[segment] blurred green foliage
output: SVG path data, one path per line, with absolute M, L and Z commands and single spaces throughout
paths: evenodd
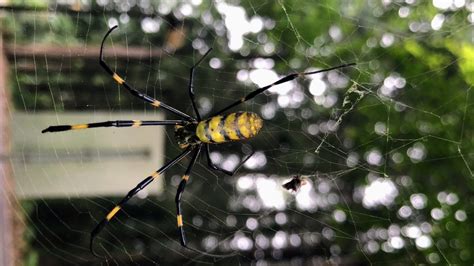
M 107 42 L 108 60 L 133 86 L 188 113 L 193 113 L 186 92 L 189 68 L 200 55 L 194 47 L 199 41 L 214 49 L 210 58 L 219 58 L 223 66 L 217 70 L 204 65 L 197 70 L 195 87 L 199 98 L 210 100 L 214 111 L 256 88 L 253 84 L 236 81 L 238 70 L 252 70 L 254 58 L 273 59 L 275 71 L 281 75 L 311 67 L 326 67 L 348 62 L 357 62 L 357 68 L 342 70 L 351 79 L 344 88 L 331 88 L 330 92 L 338 98 L 330 109 L 317 104 L 308 90 L 309 82 L 300 79 L 299 86 L 306 96 L 298 108 L 278 108 L 274 117 L 266 120 L 265 130 L 255 148 L 265 152 L 268 162 L 263 169 L 241 171 L 283 176 L 297 174 L 311 175 L 313 186 L 327 184 L 339 200 L 334 204 L 311 211 L 300 211 L 290 195 L 288 208 L 283 212 L 289 217 L 286 224 L 275 223 L 276 210 L 251 211 L 244 206 L 228 207 L 250 195 L 257 197 L 255 191 L 242 192 L 235 189 L 236 178 L 223 177 L 205 170 L 205 162 L 195 170 L 197 178 L 188 187 L 184 197 L 194 205 L 184 203 L 189 242 L 197 247 L 210 232 L 222 241 L 232 239 L 236 230 L 254 240 L 259 233 L 271 238 L 278 230 L 304 238 L 309 234 L 319 241 L 303 241 L 300 247 L 290 245 L 281 249 L 253 247 L 225 260 L 198 257 L 217 264 L 248 264 L 256 260 L 316 263 L 329 262 L 352 265 L 373 263 L 394 264 L 470 264 L 474 261 L 471 220 L 474 185 L 472 173 L 473 143 L 472 86 L 474 82 L 474 46 L 472 40 L 472 2 L 442 10 L 429 1 L 231 1 L 233 6 L 241 6 L 249 18 L 257 15 L 266 25 L 259 33 L 246 33 L 242 48 L 235 52 L 228 48 L 229 36 L 218 3 L 207 1 L 193 7 L 193 16 L 184 16 L 179 11 L 185 3 L 168 2 L 170 13 L 160 14 L 161 1 L 150 1 L 151 8 L 139 8 L 136 1 L 104 1 L 105 7 L 93 2 L 75 8 L 58 2 L 45 6 L 34 1 L 20 1 L 2 10 L 3 34 L 9 45 L 33 45 L 98 47 L 109 23 L 120 21 L 120 27 Z M 16 56 L 13 51 L 10 55 L 12 93 L 16 109 L 21 111 L 66 110 L 152 110 L 117 87 L 99 66 L 98 61 L 77 56 L 56 58 Z M 45 200 L 31 201 L 36 210 L 23 209 L 30 223 L 26 237 L 29 243 L 25 265 L 85 264 L 99 261 L 87 252 L 88 235 L 95 224 L 117 199 L 89 199 Z M 180 264 L 195 256 L 180 249 L 175 232 L 174 201 L 175 184 L 170 183 L 166 193 L 157 199 L 134 200 L 119 221 L 111 226 L 113 234 L 104 236 L 107 249 L 117 262 Z M 113 56 L 114 45 L 160 49 L 170 42 L 169 33 L 184 29 L 184 46 L 159 58 L 132 60 Z M 391 204 L 366 207 L 356 195 L 376 179 L 392 180 L 399 193 Z M 258 112 L 267 104 L 278 106 L 278 94 L 258 97 L 241 108 Z M 430 246 L 422 247 L 420 238 L 410 236 L 405 231 L 414 226 L 432 241 Z M 143 24 L 146 19 L 159 20 L 160 30 L 156 33 L 143 33 Z M 255 232 L 244 227 L 248 217 L 256 217 L 262 224 Z M 323 124 L 338 119 L 342 121 L 336 130 L 323 132 Z M 344 222 L 334 221 L 334 210 L 341 210 L 348 216 Z M 422 208 L 414 207 L 414 194 L 427 198 Z M 185 171 L 183 166 L 169 170 L 166 180 Z M 174 157 L 178 150 L 171 142 L 167 147 L 167 158 Z M 224 225 L 230 214 L 237 218 L 237 225 L 231 227 Z M 307 129 L 312 125 L 319 125 L 320 132 L 313 136 Z M 434 29 L 432 25 L 436 16 L 442 19 L 442 27 Z M 356 167 L 346 163 L 351 154 L 358 158 Z M 381 154 L 380 162 L 370 163 L 370 154 Z M 204 220 L 203 226 L 190 225 L 195 217 Z M 352 94 L 345 94 L 353 83 L 356 89 Z M 401 212 L 408 209 L 412 214 L 404 217 Z M 329 228 L 335 236 L 331 238 L 325 234 Z M 325 200 L 328 194 L 316 190 Z M 395 81 L 404 83 L 398 87 L 391 84 Z M 342 106 L 344 99 L 350 101 L 346 107 Z M 403 247 L 396 246 L 400 237 Z M 377 132 L 377 124 L 385 129 Z M 356 101 L 358 95 L 363 95 L 360 102 Z M 442 219 L 435 214 L 442 211 Z

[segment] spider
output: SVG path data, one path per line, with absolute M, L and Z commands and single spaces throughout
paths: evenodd
M 120 201 L 116 205 L 92 231 L 90 237 L 90 252 L 98 257 L 93 248 L 95 238 L 130 199 L 156 179 L 164 172 L 188 155 L 192 154 L 190 162 L 178 187 L 175 199 L 177 211 L 177 224 L 180 243 L 183 247 L 187 247 L 183 222 L 181 199 L 192 170 L 203 148 L 206 155 L 208 166 L 212 169 L 231 176 L 235 174 L 238 170 L 253 154 L 249 155 L 244 159 L 231 171 L 221 168 L 212 162 L 210 155 L 210 144 L 222 144 L 228 142 L 240 142 L 255 137 L 263 127 L 263 120 L 255 113 L 242 111 L 223 114 L 228 110 L 241 104 L 251 99 L 276 85 L 291 81 L 298 77 L 319 73 L 355 65 L 355 63 L 343 64 L 338 66 L 316 71 L 290 74 L 269 85 L 259 88 L 255 90 L 205 119 L 202 119 L 195 102 L 195 96 L 193 83 L 195 70 L 213 48 L 210 49 L 191 67 L 188 86 L 189 95 L 195 115 L 194 117 L 176 109 L 135 89 L 116 73 L 111 68 L 104 60 L 103 50 L 106 39 L 118 26 L 114 26 L 107 31 L 101 43 L 99 59 L 100 66 L 110 75 L 115 82 L 121 85 L 133 95 L 157 108 L 162 108 L 182 119 L 176 120 L 152 121 L 130 120 L 122 120 L 70 125 L 61 125 L 51 126 L 43 130 L 42 133 L 105 127 L 132 127 L 174 125 L 175 138 L 180 148 L 184 151 L 140 182 Z

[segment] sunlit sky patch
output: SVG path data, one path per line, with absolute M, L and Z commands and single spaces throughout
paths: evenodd
M 410 201 L 412 205 L 415 209 L 422 209 L 426 207 L 427 203 L 427 196 L 421 193 L 415 193 L 417 194 L 412 194 L 410 197 Z
M 286 247 L 287 245 L 287 233 L 283 231 L 278 231 L 274 236 L 271 241 L 272 246 L 277 249 L 281 249 Z
M 241 233 L 236 233 L 230 244 L 233 249 L 236 250 L 250 250 L 253 246 L 253 240 Z
M 423 160 L 427 156 L 427 152 L 426 148 L 424 144 L 420 142 L 416 142 L 412 147 L 408 148 L 407 153 L 412 162 L 417 163 Z
M 253 177 L 249 175 L 245 175 L 238 178 L 237 185 L 237 189 L 242 192 L 251 189 L 253 189 L 255 184 L 254 182 L 254 178 Z
M 405 18 L 408 17 L 409 13 L 410 15 L 410 8 L 405 6 L 402 7 L 401 6 L 398 12 L 398 13 L 401 18 Z
M 206 237 L 202 240 L 202 245 L 204 246 L 207 251 L 211 251 L 215 249 L 216 248 L 218 244 L 218 239 L 214 236 L 210 235 Z
M 433 18 L 431 22 L 431 26 L 433 30 L 440 30 L 444 22 L 445 18 L 444 14 L 436 14 Z
M 255 169 L 263 168 L 266 164 L 267 163 L 267 159 L 263 151 L 256 151 L 246 162 L 244 165 L 245 168 L 254 170 Z
M 346 215 L 344 211 L 340 210 L 334 210 L 333 215 L 334 220 L 339 223 L 344 223 L 342 222 L 346 221 L 347 216 Z
M 387 178 L 377 178 L 371 182 L 366 186 L 363 187 L 362 198 L 362 202 L 365 208 L 371 208 L 376 207 L 380 205 L 388 206 L 392 204 L 399 193 L 397 188 L 391 179 Z
M 461 222 L 468 220 L 467 219 L 467 215 L 465 211 L 463 210 L 457 210 L 455 213 L 455 219 Z
M 259 68 L 250 71 L 249 76 L 250 80 L 254 83 L 259 87 L 263 87 L 271 84 L 278 80 L 279 78 L 276 72 L 270 69 L 264 68 Z M 276 93 L 280 95 L 286 95 L 294 86 L 294 82 L 288 82 L 281 84 L 277 85 L 267 90 L 272 93 Z
M 258 220 L 252 217 L 251 217 L 246 220 L 246 227 L 251 230 L 253 231 L 254 230 L 258 227 Z
M 359 161 L 359 156 L 358 154 L 354 152 L 350 152 L 347 157 L 346 161 L 346 165 L 349 167 L 356 167 Z
M 454 10 L 461 8 L 465 6 L 466 2 L 465 0 L 433 0 L 433 6 L 440 10 L 445 10 L 449 9 Z
M 397 73 L 392 73 L 384 79 L 383 84 L 380 88 L 378 92 L 379 95 L 388 97 L 392 97 L 396 95 L 397 91 L 405 87 L 406 83 L 406 79 L 401 76 Z
M 265 249 L 269 247 L 270 246 L 270 242 L 268 238 L 267 238 L 262 234 L 258 234 L 255 239 L 256 241 L 257 246 L 263 249 Z
M 405 244 L 404 240 L 400 237 L 398 236 L 393 237 L 389 238 L 388 242 L 392 248 L 393 247 L 395 249 L 399 249 L 403 248 Z
M 299 192 L 297 193 L 296 197 L 296 201 L 298 209 L 302 210 L 315 211 L 317 208 L 317 195 L 314 190 L 312 182 L 307 182 L 307 184 L 301 187 Z
M 256 180 L 257 193 L 264 206 L 268 208 L 274 208 L 279 210 L 283 210 L 286 206 L 281 185 L 276 182 L 275 179 L 271 178 L 258 177 Z
M 432 241 L 431 237 L 426 235 L 421 235 L 423 236 L 418 237 L 415 241 L 417 248 L 422 249 L 426 249 L 432 246 Z
M 421 236 L 422 235 L 422 231 L 421 230 L 417 225 L 410 224 L 405 226 L 402 229 L 402 234 L 407 237 L 414 239 L 415 239 Z
M 146 17 L 141 21 L 141 25 L 142 29 L 145 33 L 156 33 L 159 31 L 161 23 L 161 20 L 157 19 L 149 18 L 151 17 Z
M 378 149 L 374 148 L 365 154 L 365 158 L 368 163 L 372 165 L 382 165 L 383 161 L 383 158 L 381 153 Z
M 408 206 L 405 205 L 401 207 L 398 211 L 398 215 L 402 218 L 407 218 L 411 216 L 413 212 L 411 208 Z
M 256 33 L 260 32 L 263 28 L 263 20 L 259 17 L 255 16 L 250 19 L 248 19 L 247 15 L 243 7 L 230 5 L 224 2 L 219 2 L 216 4 L 216 8 L 220 14 L 221 13 L 224 18 L 224 22 L 227 29 L 228 37 L 229 41 L 228 46 L 231 50 L 236 51 L 242 48 L 244 42 L 243 35 L 250 33 Z

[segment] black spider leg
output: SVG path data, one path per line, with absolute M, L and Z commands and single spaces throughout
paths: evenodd
M 110 121 L 90 123 L 85 124 L 63 125 L 50 126 L 42 131 L 42 133 L 51 132 L 56 132 L 74 130 L 86 129 L 90 128 L 111 127 L 138 127 L 147 126 L 170 125 L 181 125 L 187 122 L 186 121 L 180 120 L 174 120 L 154 121 L 132 120 L 118 120 L 114 121 Z
M 329 68 L 316 71 L 308 72 L 296 73 L 288 75 L 271 84 L 255 90 L 239 100 L 231 104 L 219 111 L 212 115 L 211 117 L 219 115 L 232 108 L 238 105 L 251 99 L 267 90 L 276 85 L 284 83 L 293 80 L 298 77 L 325 72 L 337 69 L 355 65 L 355 63 L 347 63 L 349 64 L 344 64 L 337 66 Z
M 181 201 L 182 195 L 185 189 L 186 184 L 190 176 L 190 174 L 195 163 L 199 155 L 202 145 L 199 145 L 195 150 L 195 152 L 189 164 L 185 173 L 182 177 L 182 179 L 178 187 L 175 199 L 175 201 L 177 209 L 177 221 L 178 233 L 180 237 L 180 242 L 183 247 L 186 247 L 186 243 L 185 232 L 183 226 L 183 219 L 181 205 Z
M 195 147 L 190 146 L 179 155 L 175 158 L 167 163 L 149 176 L 136 185 L 136 187 L 129 191 L 125 197 L 113 208 L 99 224 L 95 227 L 91 233 L 90 244 L 90 249 L 91 253 L 97 257 L 102 258 L 93 250 L 93 243 L 95 238 L 103 229 L 117 213 L 121 210 L 123 205 L 129 201 L 133 196 L 146 187 L 153 181 L 157 178 L 165 171 L 177 163 L 190 153 Z
M 106 71 L 119 85 L 123 85 L 131 94 L 154 106 L 158 108 L 160 107 L 185 119 L 189 121 L 196 121 L 196 119 L 183 112 L 180 111 L 166 104 L 138 91 L 132 87 L 122 78 L 110 68 L 107 64 L 104 59 L 103 52 L 104 44 L 106 39 L 111 32 L 118 27 L 117 25 L 109 29 L 109 30 L 104 37 L 101 44 L 100 53 L 99 63 Z
M 209 144 L 205 144 L 206 146 L 206 155 L 208 163 L 208 166 L 213 169 L 224 173 L 230 176 L 233 176 L 246 162 L 251 157 L 252 157 L 255 152 L 254 151 L 249 155 L 234 168 L 235 169 L 231 171 L 221 168 L 213 163 L 211 158 L 210 155 L 210 146 Z
M 217 258 L 225 258 L 235 256 L 238 252 L 233 252 L 229 254 L 218 254 L 210 253 L 195 249 L 187 246 L 186 241 L 183 218 L 182 214 L 181 203 L 182 194 L 184 193 L 185 187 L 189 179 L 192 170 L 199 156 L 202 146 L 202 144 L 195 149 L 195 152 L 180 183 L 178 187 L 177 192 L 175 199 L 176 204 L 177 208 L 177 219 L 178 233 L 180 237 L 180 243 L 183 247 L 199 254 Z
M 200 59 L 200 60 L 193 65 L 190 70 L 190 75 L 188 87 L 189 93 L 191 99 L 192 105 L 196 115 L 198 121 L 201 121 L 201 117 L 197 108 L 197 106 L 195 102 L 194 85 L 193 83 L 194 81 L 194 73 L 195 69 L 204 59 L 210 52 L 212 49 L 211 47 Z

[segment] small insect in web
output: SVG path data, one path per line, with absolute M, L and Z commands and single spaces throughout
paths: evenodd
M 241 142 L 255 137 L 260 131 L 263 125 L 263 120 L 255 113 L 242 111 L 225 113 L 230 109 L 250 100 L 274 86 L 308 75 L 329 71 L 355 65 L 355 63 L 343 64 L 335 67 L 314 71 L 290 74 L 269 85 L 259 88 L 230 104 L 206 119 L 202 119 L 196 104 L 193 82 L 195 69 L 211 51 L 210 49 L 191 67 L 189 77 L 188 90 L 195 116 L 187 114 L 135 89 L 114 71 L 110 67 L 104 60 L 103 50 L 106 39 L 117 26 L 113 26 L 105 35 L 101 44 L 99 59 L 99 64 L 112 78 L 115 82 L 121 85 L 133 95 L 157 108 L 161 108 L 181 118 L 177 120 L 149 121 L 133 120 L 122 120 L 70 125 L 61 125 L 51 126 L 43 130 L 42 133 L 105 127 L 135 127 L 152 126 L 173 125 L 175 128 L 174 132 L 177 143 L 183 152 L 152 173 L 138 184 L 120 201 L 116 205 L 92 231 L 90 237 L 90 250 L 94 255 L 99 257 L 94 250 L 94 239 L 133 196 L 146 187 L 168 169 L 176 164 L 188 155 L 192 154 L 191 160 L 178 187 L 175 199 L 177 211 L 177 225 L 180 244 L 188 249 L 195 250 L 187 246 L 186 242 L 181 204 L 181 199 L 192 170 L 202 149 L 206 156 L 209 168 L 231 176 L 235 174 L 238 170 L 253 154 L 249 155 L 231 171 L 221 168 L 212 162 L 210 155 L 210 145 L 232 142 Z M 204 254 L 205 252 L 197 251 Z
M 294 175 L 291 180 L 281 186 L 290 191 L 296 192 L 303 186 L 307 184 L 307 179 L 299 175 Z

